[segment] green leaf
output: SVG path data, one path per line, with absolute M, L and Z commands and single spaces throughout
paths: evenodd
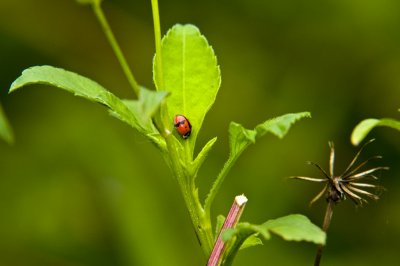
M 230 151 L 232 155 L 234 155 L 238 156 L 244 149 L 248 147 L 248 145 L 253 144 L 256 142 L 257 132 L 254 130 L 245 129 L 243 126 L 237 123 L 233 122 L 230 123 L 229 132 L 229 139 Z
M 217 218 L 215 229 L 215 238 L 217 239 L 221 229 L 225 221 L 225 216 L 221 215 L 218 215 Z
M 291 126 L 297 121 L 303 118 L 310 118 L 311 116 L 309 112 L 303 112 L 299 113 L 293 113 L 287 114 L 274 118 L 268 120 L 256 126 L 254 130 L 246 129 L 241 125 L 233 122 L 230 124 L 229 133 L 230 149 L 231 155 L 236 157 L 241 154 L 241 152 L 251 144 L 256 142 L 256 140 L 264 135 L 269 132 L 275 135 L 280 138 L 283 138 L 288 132 Z
M 210 213 L 211 205 L 219 190 L 227 174 L 243 151 L 251 144 L 255 143 L 257 139 L 263 136 L 268 132 L 269 132 L 281 138 L 285 136 L 292 125 L 297 121 L 303 118 L 311 117 L 310 112 L 302 112 L 300 113 L 295 113 L 283 115 L 266 121 L 263 123 L 256 126 L 254 130 L 247 129 L 238 123 L 232 122 L 230 123 L 229 132 L 229 138 L 230 154 L 228 159 L 215 181 L 206 198 L 204 208 L 207 213 Z
M 72 72 L 50 66 L 34 66 L 23 71 L 22 75 L 13 82 L 10 88 L 10 93 L 26 85 L 35 84 L 39 84 L 50 85 L 70 92 L 77 96 L 102 104 L 109 108 L 111 113 L 116 117 L 139 131 L 154 140 L 157 133 L 151 121 L 151 117 L 160 104 L 163 99 L 167 96 L 167 92 L 153 92 L 142 88 L 139 100 L 135 101 L 124 102 L 103 87 L 97 83 L 87 78 Z
M 260 225 L 256 225 L 248 223 L 240 223 L 234 228 L 225 230 L 222 236 L 223 241 L 227 242 L 230 241 L 234 243 L 229 243 L 229 250 L 226 250 L 223 265 L 230 265 L 239 250 L 250 237 L 262 236 L 265 240 L 269 240 L 272 233 L 279 236 L 288 241 L 306 241 L 324 245 L 326 240 L 326 235 L 324 231 L 314 224 L 305 216 L 297 214 L 294 214 L 272 220 L 270 220 L 265 223 Z
M 359 143 L 363 141 L 363 140 L 372 129 L 379 126 L 384 126 L 396 129 L 400 131 L 400 121 L 397 121 L 389 118 L 377 119 L 369 118 L 371 119 L 366 119 L 360 122 L 354 129 L 351 136 L 351 141 L 353 145 L 358 145 Z
M 14 142 L 14 139 L 12 130 L 4 113 L 1 104 L 0 107 L 0 137 L 8 143 L 11 144 Z
M 290 128 L 294 123 L 303 118 L 311 118 L 311 114 L 308 112 L 303 112 L 299 113 L 293 113 L 287 114 L 268 120 L 261 124 L 257 126 L 256 126 L 255 130 L 257 133 L 257 138 L 261 137 L 267 133 L 268 132 L 269 132 L 277 136 L 277 137 L 282 139 L 288 132 Z
M 245 240 L 241 246 L 240 245 L 240 250 L 242 250 L 251 247 L 261 245 L 263 245 L 263 243 L 261 239 L 257 236 L 255 235 L 257 234 L 253 234 L 246 238 Z
M 154 60 L 153 70 L 154 72 L 154 81 L 158 90 L 165 90 L 171 92 L 171 94 L 167 101 L 168 105 L 169 117 L 172 126 L 173 117 L 177 114 L 184 115 L 190 122 L 192 126 L 192 135 L 186 140 L 182 140 L 190 143 L 190 150 L 192 154 L 197 136 L 206 114 L 214 102 L 220 86 L 220 72 L 214 52 L 204 36 L 200 32 L 198 28 L 192 25 L 182 25 L 178 24 L 170 29 L 162 41 L 162 66 L 160 69 L 157 65 L 158 60 Z
M 138 100 L 123 100 L 123 102 L 137 118 L 138 122 L 141 126 L 143 128 L 148 132 L 155 132 L 155 129 L 151 119 L 157 110 L 160 106 L 162 102 L 167 96 L 169 92 L 163 91 L 151 91 L 141 87 L 140 91 L 140 95 Z
M 326 236 L 325 232 L 317 226 L 311 222 L 308 218 L 303 215 L 297 214 L 293 214 L 268 221 L 260 225 L 255 225 L 247 223 L 239 223 L 233 231 L 229 231 L 223 234 L 223 241 L 229 241 L 234 236 L 242 235 L 248 237 L 253 234 L 258 233 L 266 240 L 270 240 L 270 232 L 281 237 L 287 241 L 305 241 L 312 242 L 316 244 L 325 244 Z
M 298 214 L 293 214 L 287 216 L 272 220 L 270 220 L 265 223 L 261 225 L 260 230 L 264 231 L 268 230 L 268 231 L 277 235 L 281 237 L 287 241 L 305 241 L 312 242 L 316 244 L 325 244 L 326 236 L 325 232 L 317 226 L 311 222 L 308 218 L 302 215 Z

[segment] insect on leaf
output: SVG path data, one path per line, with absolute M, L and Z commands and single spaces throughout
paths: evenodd
M 167 100 L 170 121 L 172 126 L 174 116 L 178 114 L 183 115 L 189 120 L 192 126 L 192 132 L 190 137 L 185 141 L 189 141 L 192 154 L 198 133 L 201 127 L 206 114 L 214 102 L 220 86 L 220 70 L 218 66 L 216 57 L 212 48 L 208 43 L 206 39 L 200 32 L 198 28 L 190 24 L 184 25 L 177 24 L 171 28 L 163 38 L 162 43 L 162 67 L 160 68 L 156 65 L 158 60 L 154 60 L 154 81 L 158 90 L 165 90 L 171 93 Z M 161 68 L 162 73 L 158 73 Z M 159 77 L 163 77 L 161 82 Z

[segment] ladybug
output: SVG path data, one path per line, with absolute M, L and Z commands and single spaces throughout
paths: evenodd
M 185 116 L 181 115 L 177 114 L 179 115 L 175 115 L 174 120 L 174 126 L 179 134 L 185 139 L 186 139 L 190 136 L 192 127 L 189 121 Z

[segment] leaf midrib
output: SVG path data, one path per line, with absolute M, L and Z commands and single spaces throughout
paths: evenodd
M 181 94 L 183 99 L 182 100 L 182 107 L 183 115 L 186 115 L 186 92 L 185 94 L 186 88 L 186 81 L 185 77 L 186 73 L 185 71 L 186 67 L 186 56 L 185 52 L 186 48 L 186 30 L 187 29 L 183 28 L 182 41 L 182 94 Z

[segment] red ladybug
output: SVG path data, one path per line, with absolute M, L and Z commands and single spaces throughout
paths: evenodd
M 191 129 L 192 127 L 189 121 L 185 116 L 181 115 L 176 115 L 174 118 L 174 125 L 178 133 L 185 139 L 189 137 L 191 133 Z

